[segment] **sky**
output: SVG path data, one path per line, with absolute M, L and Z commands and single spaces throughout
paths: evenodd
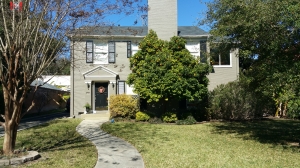
M 197 26 L 199 20 L 205 16 L 206 6 L 205 2 L 209 2 L 212 0 L 178 0 L 178 26 Z M 123 15 L 115 15 L 109 18 L 115 25 L 126 26 L 132 26 L 134 25 L 134 21 L 136 20 L 138 21 L 137 26 L 141 26 L 142 24 L 142 19 L 139 18 L 138 15 L 125 16 Z M 199 26 L 206 31 L 208 31 L 210 27 L 204 26 Z

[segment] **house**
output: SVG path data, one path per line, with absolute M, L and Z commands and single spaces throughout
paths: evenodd
M 43 75 L 41 79 L 43 80 L 43 81 L 55 86 L 59 86 L 62 90 L 66 91 L 70 91 L 70 76 L 68 75 L 55 75 L 57 76 L 49 75 Z
M 33 107 L 28 111 L 28 113 L 32 113 L 43 112 L 51 110 L 65 108 L 66 104 L 66 100 L 63 99 L 63 95 L 68 94 L 70 94 L 69 93 L 58 88 L 48 83 L 44 83 L 44 81 L 38 79 L 33 81 L 30 85 L 31 89 L 28 93 L 25 101 L 23 106 L 23 110 L 26 110 L 34 103 Z M 35 92 L 36 86 L 39 86 L 36 91 Z
M 138 51 L 138 44 L 147 34 L 150 29 L 154 30 L 160 39 L 168 40 L 173 36 L 177 35 L 187 40 L 186 48 L 196 57 L 200 57 L 201 61 L 205 62 L 210 61 L 205 56 L 205 52 L 210 52 L 210 48 L 207 42 L 209 34 L 198 27 L 190 26 L 177 26 L 177 0 L 166 0 L 162 1 L 152 0 L 148 0 L 148 4 L 150 8 L 148 12 L 148 27 L 125 27 L 121 26 L 109 27 L 84 27 L 77 30 L 78 35 L 74 34 L 70 36 L 72 42 L 71 51 L 72 58 L 71 77 L 71 106 L 70 115 L 77 117 L 85 111 L 84 104 L 89 103 L 94 112 L 103 110 L 107 110 L 108 104 L 108 99 L 109 95 L 122 94 L 134 95 L 132 87 L 128 86 L 125 82 L 131 71 L 129 67 L 129 58 Z M 218 85 L 236 80 L 238 76 L 239 68 L 237 55 L 237 50 L 232 50 L 225 54 L 215 54 L 212 59 L 214 60 L 213 67 L 214 73 L 210 73 L 208 77 L 210 81 L 209 88 L 211 90 Z

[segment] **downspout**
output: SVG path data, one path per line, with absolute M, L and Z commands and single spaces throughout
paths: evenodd
M 71 88 L 72 92 L 72 110 L 73 116 L 72 114 L 73 119 L 75 117 L 74 112 L 74 43 L 73 36 L 71 36 L 72 44 L 72 55 L 71 53 L 72 59 L 71 57 L 72 61 L 72 86 L 71 84 L 72 90 Z

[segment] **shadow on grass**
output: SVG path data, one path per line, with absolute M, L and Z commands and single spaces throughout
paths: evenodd
M 121 123 L 109 124 L 111 123 L 106 123 L 101 126 L 101 129 L 108 133 L 113 135 L 114 136 L 120 137 L 123 139 L 128 140 L 131 144 L 135 145 L 136 144 L 140 144 L 140 142 L 145 143 L 151 145 L 156 145 L 162 142 L 170 141 L 168 134 L 165 132 L 163 132 L 162 128 L 161 128 L 154 124 L 142 123 L 141 123 L 119 122 Z M 145 149 L 138 149 L 140 153 L 141 152 L 145 152 Z M 155 141 L 153 141 L 153 138 L 155 138 Z
M 211 123 L 214 128 L 213 133 L 222 134 L 235 134 L 239 137 L 246 140 L 255 140 L 261 143 L 267 143 L 275 145 L 287 145 L 295 147 L 299 147 L 300 137 L 300 121 L 296 120 L 272 119 L 268 119 L 259 121 L 235 122 L 231 122 Z
M 29 150 L 36 150 L 40 152 L 42 151 L 44 152 L 56 150 L 65 150 L 77 148 L 90 146 L 90 144 L 84 142 L 88 141 L 78 133 L 77 134 L 76 127 L 78 123 L 61 119 L 59 120 L 54 120 L 32 128 L 19 132 L 17 138 L 16 149 L 26 148 Z

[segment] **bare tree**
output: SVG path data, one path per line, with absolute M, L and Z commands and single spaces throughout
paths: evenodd
M 11 4 L 6 0 L 1 0 L 0 9 L 0 52 L 1 56 L 0 63 L 0 81 L 3 87 L 3 91 L 5 104 L 5 115 L 3 117 L 5 121 L 0 123 L 5 129 L 5 134 L 3 146 L 3 150 L 4 154 L 10 154 L 14 150 L 16 141 L 18 125 L 23 115 L 22 108 L 26 95 L 30 88 L 30 84 L 41 75 L 46 68 L 58 57 L 64 55 L 65 49 L 68 43 L 67 35 L 73 30 L 79 27 L 88 26 L 93 26 L 105 24 L 105 17 L 109 15 L 122 13 L 129 14 L 136 11 L 134 9 L 144 9 L 138 4 L 141 0 L 82 0 L 78 1 L 74 0 L 23 0 L 21 6 L 20 1 L 13 0 Z M 23 109 L 28 112 L 34 104 L 34 101 L 29 109 Z

